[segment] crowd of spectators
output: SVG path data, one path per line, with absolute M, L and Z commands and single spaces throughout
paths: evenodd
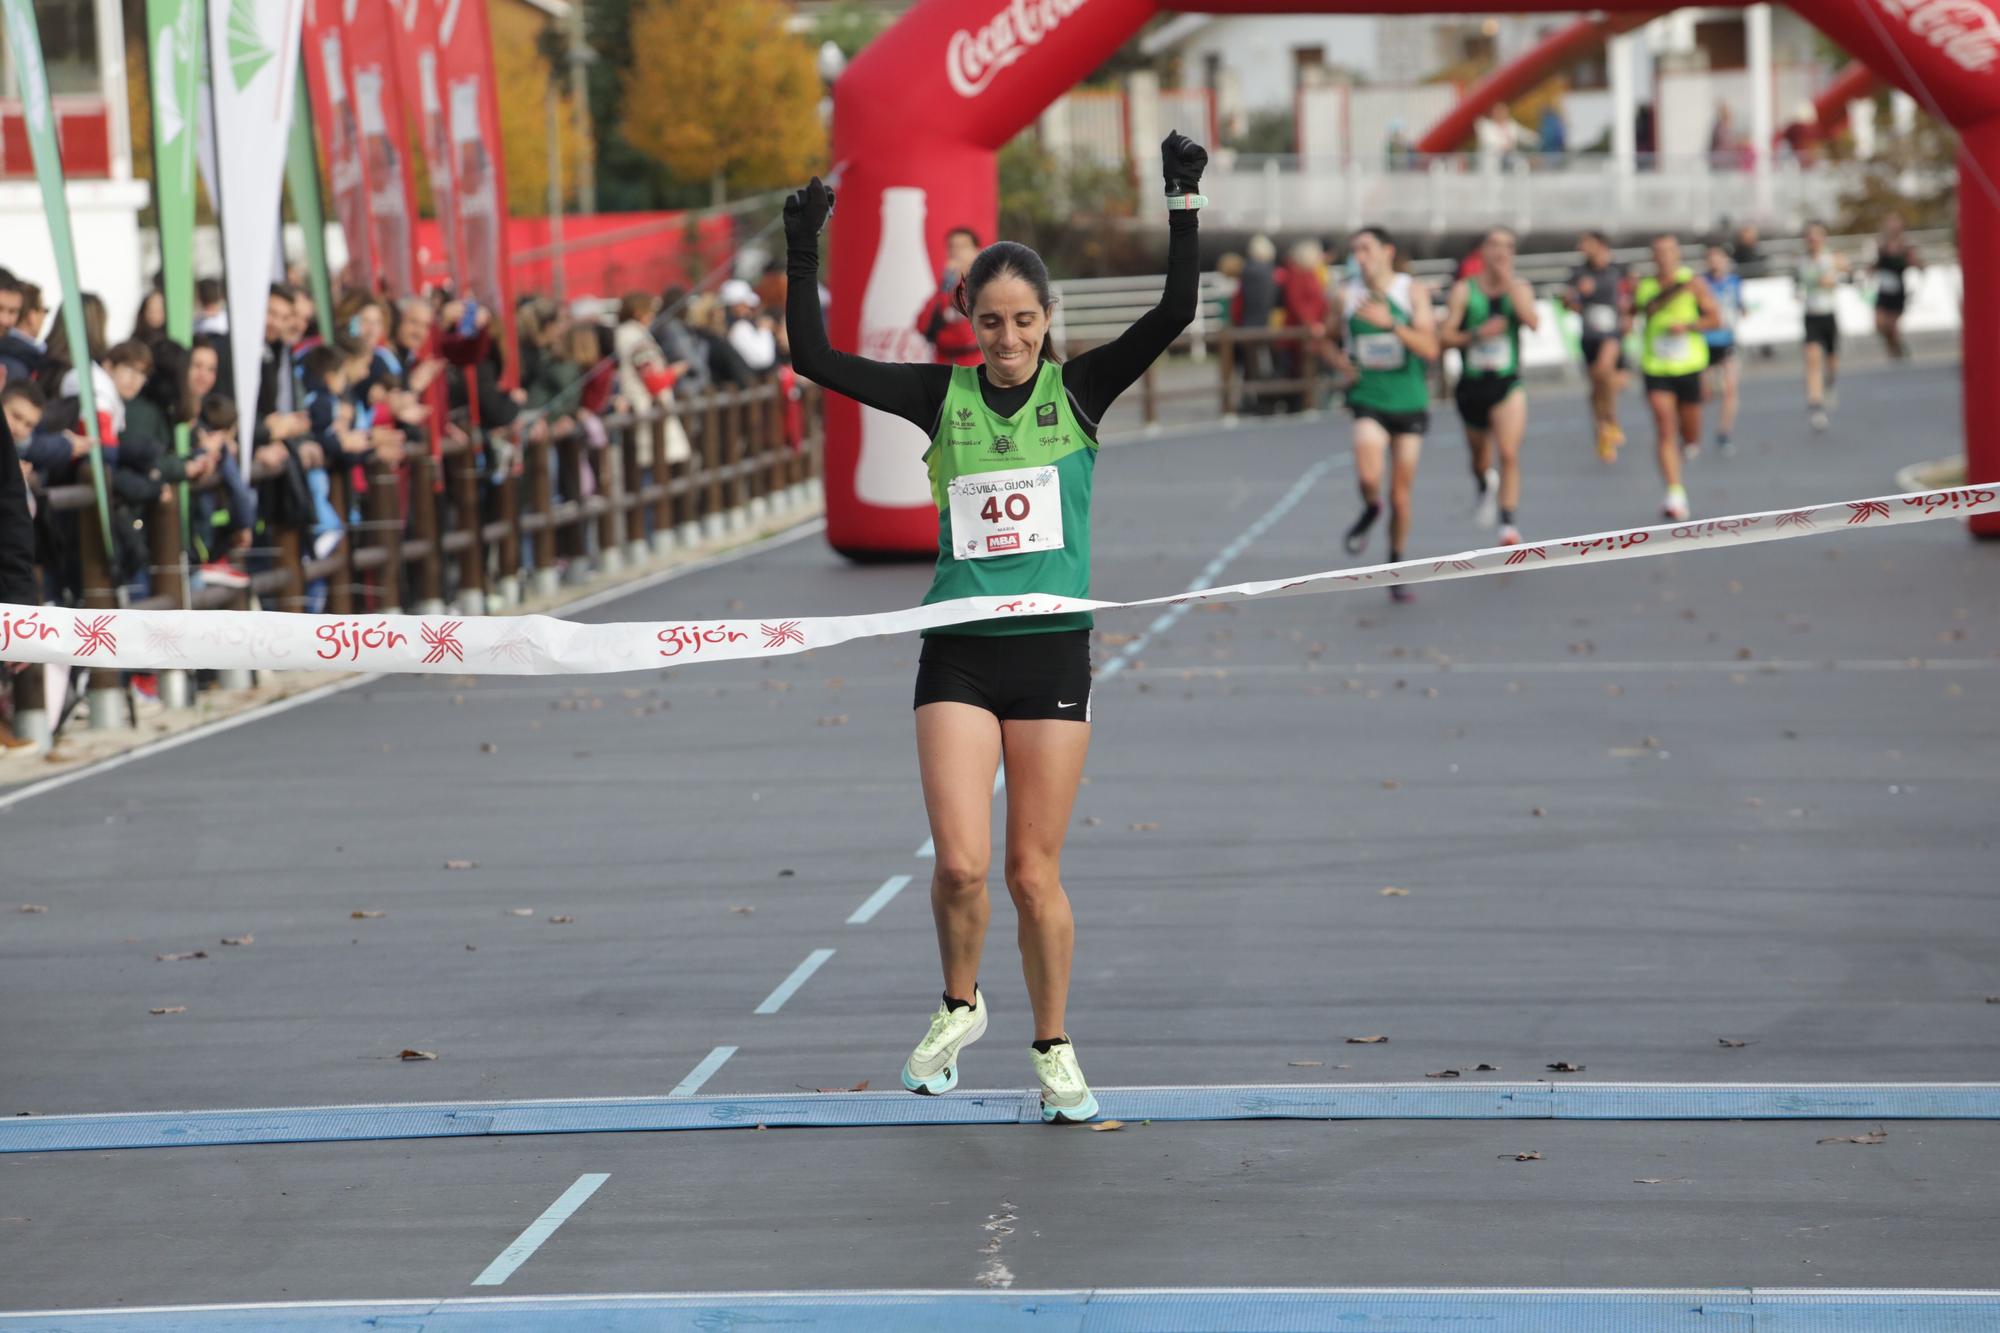
M 153 594 L 163 558 L 159 525 L 176 520 L 183 530 L 164 544 L 182 552 L 190 600 L 211 589 L 245 590 L 275 560 L 278 533 L 299 533 L 304 560 L 323 560 L 339 551 L 361 521 L 368 488 L 393 473 L 408 522 L 408 463 L 454 442 L 477 451 L 481 476 L 495 483 L 520 466 L 522 440 L 579 437 L 586 445 L 578 483 L 587 496 L 600 488 L 592 458 L 610 441 L 605 416 L 673 403 L 675 394 L 756 383 L 788 358 L 782 325 L 753 286 L 732 277 L 713 292 L 626 293 L 611 316 L 576 313 L 543 296 L 516 305 L 518 365 L 510 388 L 491 307 L 441 292 L 395 299 L 356 289 L 322 312 L 301 280 L 275 283 L 267 294 L 255 403 L 237 402 L 225 291 L 213 277 L 196 283 L 193 336 L 186 344 L 167 336 L 161 292 L 148 293 L 128 334 L 116 338 L 96 295 L 80 298 L 87 345 L 76 349 L 46 290 L 0 268 L 0 408 L 12 446 L 0 517 L 10 552 L 26 551 L 0 601 L 83 606 L 87 590 L 85 533 L 98 531 L 92 447 L 82 417 L 79 376 L 91 377 L 110 523 L 107 575 L 117 598 L 135 602 Z M 672 417 L 662 438 L 669 464 L 685 464 L 693 453 L 686 430 Z M 21 744 L 9 726 L 8 672 L 0 669 L 0 753 Z M 412 605 L 398 588 L 363 590 L 379 605 Z M 323 610 L 328 587 L 321 580 L 306 585 L 305 609 Z M 239 423 L 250 414 L 254 443 L 246 470 L 239 441 Z M 656 432 L 638 432 L 641 466 L 651 465 Z M 150 676 L 131 680 L 141 702 L 155 692 Z

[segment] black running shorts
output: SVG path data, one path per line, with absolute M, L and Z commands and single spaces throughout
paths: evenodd
M 1689 374 L 1669 376 L 1646 374 L 1645 385 L 1648 395 L 1658 392 L 1671 393 L 1679 404 L 1700 404 L 1703 400 L 1703 372 L 1697 371 Z
M 1597 363 L 1600 348 L 1607 342 L 1614 342 L 1618 344 L 1618 351 L 1615 362 L 1616 368 L 1622 371 L 1628 367 L 1622 338 L 1614 334 L 1594 334 L 1584 333 L 1581 338 L 1582 361 L 1587 371 Z
M 1709 361 L 1711 367 L 1720 365 L 1728 361 L 1734 356 L 1736 348 L 1733 342 L 1718 344 L 1709 344 Z
M 1395 412 L 1366 407 L 1350 405 L 1350 409 L 1356 420 L 1369 420 L 1381 425 L 1392 438 L 1409 435 L 1422 436 L 1427 432 L 1430 420 L 1428 411 L 1406 412 Z
M 1518 378 L 1510 375 L 1478 376 L 1467 375 L 1460 378 L 1454 393 L 1459 414 L 1468 429 L 1484 431 L 1491 427 L 1491 411 L 1520 386 Z
M 1836 317 L 1830 314 L 1824 315 L 1807 314 L 1805 318 L 1805 342 L 1819 344 L 1828 355 L 1837 355 L 1839 348 L 1839 332 Z
M 915 708 L 938 702 L 964 703 L 990 711 L 1001 720 L 1058 720 L 1090 722 L 1091 671 L 1089 629 L 1006 636 L 934 634 L 924 638 L 915 688 Z

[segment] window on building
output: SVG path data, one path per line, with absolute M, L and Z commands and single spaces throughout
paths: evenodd
M 49 89 L 52 96 L 102 94 L 102 84 L 98 56 L 98 30 L 95 0 L 35 0 L 34 5 Z M 5 85 L 7 98 L 19 99 L 19 84 L 14 54 L 10 46 L 6 54 Z
M 1695 45 L 1708 56 L 1708 66 L 1711 70 L 1742 69 L 1747 67 L 1747 47 L 1744 23 L 1741 18 L 1733 16 L 1726 19 L 1699 21 L 1695 24 Z
M 1294 78 L 1294 88 L 1318 85 L 1324 81 L 1326 69 L 1326 55 L 1324 46 L 1303 46 L 1293 48 Z

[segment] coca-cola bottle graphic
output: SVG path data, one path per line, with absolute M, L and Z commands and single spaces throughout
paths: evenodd
M 936 278 L 930 269 L 924 237 L 927 197 L 922 188 L 890 187 L 882 191 L 880 239 L 860 309 L 859 333 L 860 355 L 887 362 L 931 361 L 930 347 L 915 327 L 917 315 L 929 297 Z M 898 508 L 933 503 L 922 456 L 929 442 L 921 429 L 904 419 L 863 405 L 860 411 L 860 451 L 855 482 L 856 497 L 864 504 Z

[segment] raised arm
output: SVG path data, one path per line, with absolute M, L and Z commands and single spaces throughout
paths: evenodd
M 835 194 L 815 176 L 808 186 L 788 196 L 783 209 L 787 241 L 787 270 L 786 325 L 794 369 L 814 382 L 870 406 L 908 420 L 928 433 L 933 430 L 949 376 L 949 367 L 875 361 L 833 349 L 827 337 L 819 296 L 818 235 L 833 207 Z
M 1196 317 L 1199 294 L 1198 208 L 1206 201 L 1196 192 L 1208 157 L 1203 147 L 1175 131 L 1162 144 L 1163 174 L 1168 202 L 1169 242 L 1166 284 L 1160 301 L 1111 342 L 1078 355 L 1064 367 L 1064 383 L 1094 425 L 1120 394 L 1144 374 Z
M 1468 298 L 1468 280 L 1461 279 L 1452 286 L 1448 300 L 1448 306 L 1443 327 L 1438 334 L 1441 348 L 1467 348 L 1474 340 L 1474 332 L 1463 327 Z
M 1537 299 L 1533 287 L 1526 279 L 1516 278 L 1513 286 L 1512 301 L 1516 315 L 1522 327 L 1530 331 L 1539 331 L 1540 317 Z

